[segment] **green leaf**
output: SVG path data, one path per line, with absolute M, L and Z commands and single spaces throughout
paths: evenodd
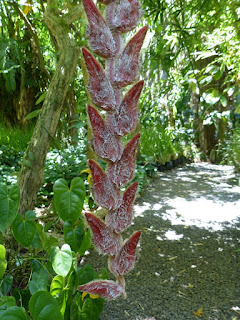
M 226 107 L 227 105 L 227 99 L 223 96 L 221 96 L 220 99 L 220 101 L 223 107 Z
M 83 239 L 85 234 L 84 223 L 82 219 L 80 219 L 75 229 L 71 220 L 67 220 L 64 225 L 64 236 L 65 242 L 71 246 L 71 248 L 74 252 L 78 252 L 78 249 L 79 251 Z
M 40 95 L 40 96 L 37 100 L 35 104 L 36 105 L 40 104 L 45 98 L 46 97 L 47 91 L 44 92 L 44 93 Z
M 72 220 L 73 224 L 79 218 L 82 210 L 86 192 L 84 183 L 81 178 L 76 177 L 72 180 L 71 185 L 69 190 L 68 186 L 67 181 L 63 179 L 58 179 L 55 183 L 53 187 L 54 195 L 54 203 L 59 216 L 64 221 L 68 220 Z
M 8 308 L 14 306 L 16 306 L 16 301 L 14 297 L 12 296 L 7 296 L 3 295 L 5 296 L 1 296 L 0 301 L 0 315 Z
M 8 192 L 7 186 L 1 186 L 0 189 L 0 230 L 3 234 L 5 232 L 7 228 L 11 225 L 17 214 L 20 200 L 20 189 L 18 185 L 14 185 Z
M 60 250 L 59 247 L 52 247 L 50 251 L 51 260 L 52 262 L 52 266 L 55 272 L 59 275 L 66 277 L 71 268 L 72 262 L 72 252 L 70 247 L 68 244 L 64 244 Z
M 39 110 L 35 110 L 28 114 L 24 119 L 25 120 L 29 120 L 33 118 L 38 116 L 40 114 L 41 110 L 42 109 L 37 109 Z
M 30 313 L 33 319 L 34 320 L 63 320 L 63 318 L 60 312 L 57 301 L 55 300 L 49 292 L 43 291 L 37 291 L 31 298 L 29 302 L 29 307 Z
M 36 232 L 36 224 L 34 220 L 36 219 L 35 213 L 33 211 L 30 211 L 26 212 L 25 220 L 24 221 L 22 215 L 18 214 L 14 221 L 12 225 L 13 234 L 16 240 L 23 246 L 24 246 L 28 247 L 32 242 L 34 238 L 34 236 Z
M 82 256 L 84 255 L 85 251 L 89 249 L 90 248 L 92 243 L 91 242 L 91 233 L 89 229 L 86 233 L 85 231 L 84 237 L 81 243 L 81 245 L 78 251 L 79 255 Z
M 2 245 L 0 245 L 0 278 L 2 278 L 6 270 L 7 266 L 7 260 L 5 258 L 6 254 L 6 250 L 4 246 Z
M 82 309 L 81 315 L 83 319 L 90 320 L 99 320 L 99 317 L 102 311 L 103 311 L 104 301 L 103 299 L 99 299 L 93 300 L 90 298 L 86 298 L 88 299 L 85 299 Z
M 19 307 L 13 306 L 11 307 L 10 307 L 0 315 L 0 320 L 28 320 L 29 318 L 29 317 L 24 309 Z
M 91 281 L 97 278 L 99 278 L 98 274 L 95 271 L 91 265 L 87 264 L 83 267 L 79 267 L 77 271 L 79 285 L 81 285 Z
M 7 295 L 7 294 L 10 290 L 12 286 L 13 280 L 13 276 L 11 275 L 7 275 L 2 281 L 1 283 L 0 290 L 3 295 Z
M 56 295 L 61 293 L 63 291 L 65 284 L 65 280 L 63 276 L 59 275 L 57 275 L 57 277 L 56 275 L 52 281 L 50 288 L 50 292 L 52 296 L 56 296 Z
M 32 295 L 36 292 L 39 291 L 48 291 L 48 286 L 49 278 L 48 274 L 46 270 L 42 268 L 39 272 L 33 272 L 32 276 L 32 280 L 29 283 L 29 289 Z

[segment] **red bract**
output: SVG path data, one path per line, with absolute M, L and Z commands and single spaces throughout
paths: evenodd
M 90 294 L 97 295 L 108 300 L 113 300 L 120 296 L 120 295 L 124 294 L 124 288 L 120 285 L 110 280 L 95 280 L 83 285 L 78 286 L 78 290 L 83 292 L 87 292 Z
M 102 169 L 95 161 L 90 159 L 88 162 L 91 171 L 93 183 L 93 187 L 92 191 L 94 196 L 94 198 L 97 204 L 108 209 L 108 210 L 115 209 L 121 204 L 122 198 L 121 190 L 118 189 L 109 179 L 106 174 Z
M 138 102 L 143 87 L 144 81 L 140 81 L 132 87 L 125 96 L 123 100 L 120 105 L 120 106 L 117 107 L 115 112 L 110 113 L 108 118 L 109 124 L 113 129 L 118 136 L 123 136 L 129 133 L 135 129 L 137 123 L 138 117 L 138 109 L 137 111 Z
M 141 231 L 137 231 L 127 240 L 117 256 L 115 257 L 110 257 L 109 260 L 109 266 L 113 273 L 117 275 L 123 275 L 132 270 L 135 264 L 136 256 L 136 251 L 137 245 L 140 239 L 141 233 Z
M 86 12 L 89 23 L 89 27 L 87 31 L 90 44 L 91 48 L 93 52 L 104 58 L 108 58 L 113 56 L 116 50 L 115 46 L 115 42 L 113 38 L 112 34 L 101 14 L 95 5 L 91 0 L 83 0 L 83 4 Z
M 110 25 L 111 29 L 116 30 L 119 32 L 124 33 L 133 30 L 136 26 L 143 13 L 143 12 L 140 7 L 139 1 L 137 0 L 121 0 L 116 4 L 115 9 L 115 11 L 113 17 L 111 22 L 110 20 Z
M 99 252 L 99 253 L 103 254 L 114 255 L 119 251 L 121 244 L 121 237 L 115 233 L 114 233 L 107 227 L 103 221 L 94 215 L 90 213 L 86 213 L 85 215 L 89 225 L 92 231 L 94 245 Z
M 107 126 L 105 122 L 95 108 L 94 108 L 89 105 L 88 110 L 89 117 L 92 127 L 93 133 L 93 137 L 92 142 L 93 148 L 99 157 L 107 159 L 113 161 L 119 160 L 122 154 L 123 150 L 123 146 L 120 138 L 114 134 L 113 130 L 108 126 Z
M 134 82 L 136 79 L 138 75 L 139 69 L 139 55 L 146 33 L 148 28 L 149 27 L 145 26 L 131 39 L 123 51 L 119 59 L 115 72 L 114 85 L 118 87 L 124 87 Z
M 129 141 L 124 149 L 122 156 L 119 161 L 110 163 L 107 168 L 107 175 L 113 184 L 114 184 L 118 187 L 122 186 L 127 183 L 131 180 L 133 179 L 135 168 L 135 155 L 139 141 L 140 137 L 139 133 L 136 135 Z
M 116 104 L 114 92 L 110 82 L 105 74 L 105 73 L 100 64 L 87 49 L 83 48 L 82 51 L 84 60 L 89 76 L 89 80 L 87 88 L 89 93 L 91 97 L 92 102 L 103 109 L 108 111 L 114 109 Z
M 135 199 L 138 186 L 138 182 L 134 182 L 136 183 L 131 184 L 125 192 L 124 191 L 123 200 L 121 206 L 115 210 L 111 210 L 106 217 L 106 223 L 114 232 L 119 233 L 123 231 L 131 225 L 133 217 L 133 203 Z

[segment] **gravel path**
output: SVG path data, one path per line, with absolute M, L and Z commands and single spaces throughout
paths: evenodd
M 196 319 L 219 320 L 235 320 L 240 319 L 240 249 L 240 219 L 240 193 L 239 178 L 234 173 L 232 167 L 224 166 L 217 166 L 204 163 L 190 164 L 184 167 L 161 173 L 154 177 L 146 187 L 137 201 L 135 207 L 135 217 L 133 226 L 126 231 L 124 236 L 128 237 L 132 232 L 139 229 L 143 231 L 139 258 L 134 270 L 125 276 L 126 282 L 127 299 L 119 299 L 105 304 L 104 312 L 101 316 L 101 320 L 192 320 Z M 87 261 L 100 270 L 108 262 L 94 251 L 88 256 Z M 202 318 L 195 315 L 196 311 L 202 311 Z

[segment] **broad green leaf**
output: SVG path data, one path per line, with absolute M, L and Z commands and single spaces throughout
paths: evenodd
M 18 185 L 16 185 L 11 187 L 11 188 L 8 193 L 8 191 L 7 186 L 0 186 L 0 230 L 3 234 L 5 232 L 7 228 L 11 225 L 17 214 L 20 200 L 20 189 Z
M 56 296 L 56 295 L 61 293 L 63 291 L 65 283 L 65 280 L 63 276 L 59 275 L 58 275 L 54 277 L 51 284 L 50 288 L 50 292 L 52 296 Z
M 0 315 L 0 320 L 28 320 L 29 318 L 29 317 L 24 309 L 19 307 L 13 306 L 10 307 Z
M 3 295 L 7 295 L 7 294 L 10 290 L 12 286 L 13 280 L 13 276 L 11 275 L 6 275 L 6 277 L 2 280 L 0 288 L 0 290 Z
M 32 295 L 36 292 L 39 291 L 48 291 L 48 286 L 49 278 L 48 274 L 46 270 L 42 268 L 39 272 L 33 272 L 32 276 L 32 280 L 29 283 L 29 289 Z
M 52 247 L 50 251 L 51 260 L 52 262 L 52 266 L 55 272 L 59 275 L 66 277 L 68 273 L 70 270 L 72 263 L 72 252 L 70 247 L 68 244 L 64 244 L 61 248 L 61 249 L 58 247 Z
M 1 296 L 0 301 L 0 315 L 8 308 L 14 306 L 16 306 L 16 301 L 14 297 L 12 296 L 7 296 L 3 295 L 5 296 Z
M 49 292 L 43 291 L 37 291 L 31 298 L 29 302 L 29 307 L 30 313 L 33 319 L 34 320 L 63 320 L 57 301 L 55 300 Z
M 54 203 L 59 216 L 64 221 L 68 220 L 72 220 L 73 224 L 79 218 L 82 210 L 86 192 L 84 183 L 82 179 L 77 177 L 72 180 L 69 190 L 68 186 L 67 181 L 63 179 L 60 179 L 56 181 L 53 187 L 54 195 Z
M 103 299 L 94 299 L 88 298 L 84 301 L 81 313 L 82 318 L 88 320 L 98 320 L 101 313 L 103 311 L 104 301 Z
M 7 260 L 5 259 L 6 253 L 5 247 L 2 245 L 0 245 L 0 279 L 2 278 L 4 274 L 7 267 Z
M 26 212 L 26 215 L 25 220 L 24 221 L 22 215 L 18 214 L 13 223 L 12 226 L 13 233 L 16 240 L 23 246 L 24 246 L 28 247 L 32 242 L 33 241 L 36 230 L 36 224 L 34 220 L 36 219 L 35 213 L 31 211 Z
M 37 109 L 39 110 L 35 110 L 28 114 L 24 119 L 25 120 L 29 120 L 33 118 L 38 116 L 40 114 L 41 110 L 42 109 Z
M 85 233 L 84 223 L 82 219 L 80 219 L 75 229 L 71 220 L 67 220 L 64 225 L 64 238 L 66 243 L 70 245 L 71 249 L 75 252 L 79 252 L 77 251 L 79 250 L 84 237 Z
M 81 285 L 91 281 L 97 278 L 99 278 L 97 272 L 95 272 L 95 271 L 91 265 L 87 264 L 83 267 L 79 267 L 77 271 L 79 285 Z
M 83 239 L 81 243 L 81 245 L 78 251 L 79 255 L 82 256 L 83 256 L 86 251 L 90 248 L 92 244 L 91 241 L 91 233 L 89 229 L 87 232 L 85 232 Z

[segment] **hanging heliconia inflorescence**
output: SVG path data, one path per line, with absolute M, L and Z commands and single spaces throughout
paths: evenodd
M 134 131 L 139 120 L 138 103 L 143 86 L 143 81 L 135 82 L 139 74 L 139 55 L 147 30 L 147 26 L 140 29 L 124 47 L 122 34 L 133 30 L 137 25 L 143 13 L 138 0 L 97 0 L 101 3 L 106 5 L 105 19 L 101 14 L 92 0 L 82 0 L 89 23 L 87 35 L 92 52 L 105 60 L 105 70 L 86 47 L 82 49 L 83 62 L 87 80 L 86 88 L 92 105 L 88 105 L 87 111 L 92 131 L 91 146 L 99 158 L 107 163 L 104 171 L 96 161 L 90 159 L 88 163 L 92 178 L 92 192 L 95 202 L 101 207 L 108 209 L 104 221 L 96 215 L 91 213 L 84 214 L 92 232 L 93 244 L 100 254 L 108 255 L 109 270 L 116 276 L 116 281 L 104 280 L 95 280 L 80 286 L 77 290 L 87 292 L 111 300 L 121 295 L 125 298 L 125 282 L 123 276 L 133 268 L 135 263 L 137 246 L 142 232 L 137 231 L 128 239 L 123 241 L 122 232 L 131 225 L 133 217 L 133 205 L 137 192 L 138 186 L 137 182 L 130 184 L 123 193 L 122 188 L 134 178 L 135 164 L 135 156 L 140 138 L 139 132 L 123 146 L 122 137 Z M 134 84 L 123 97 L 122 88 Z M 104 110 L 104 118 L 100 111 Z

